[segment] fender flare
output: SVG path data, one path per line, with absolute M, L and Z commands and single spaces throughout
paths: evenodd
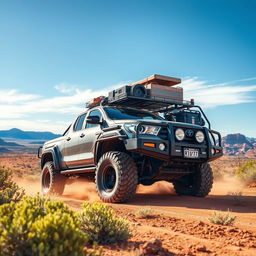
M 60 165 L 59 156 L 59 152 L 57 147 L 56 146 L 52 148 L 48 148 L 44 150 L 41 158 L 41 169 L 43 169 L 44 162 L 46 155 L 50 153 L 52 157 L 53 161 L 54 167 L 56 170 L 60 170 L 61 169 Z
M 106 141 L 110 141 L 110 140 L 114 141 L 119 140 L 123 140 L 127 138 L 127 135 L 120 131 L 115 131 L 111 130 L 106 132 L 101 133 L 95 142 L 94 145 L 93 149 L 94 153 L 94 165 L 97 165 L 97 158 L 99 149 L 99 145 L 104 142 Z

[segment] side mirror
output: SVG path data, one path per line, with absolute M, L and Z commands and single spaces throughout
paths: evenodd
M 89 116 L 88 118 L 87 116 L 86 123 L 93 124 L 100 124 L 101 122 L 99 116 Z
M 205 122 L 203 118 L 201 118 L 200 123 L 201 126 L 205 126 Z

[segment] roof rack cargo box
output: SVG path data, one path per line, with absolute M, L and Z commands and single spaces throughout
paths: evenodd
M 183 88 L 179 87 L 172 87 L 160 85 L 158 84 L 151 83 L 144 86 L 147 90 L 148 96 L 151 98 L 163 98 L 171 100 L 182 101 L 183 101 Z
M 172 77 L 166 76 L 155 74 L 152 75 L 146 78 L 136 82 L 129 84 L 132 86 L 138 84 L 146 85 L 149 84 L 153 83 L 155 84 L 167 86 L 173 86 L 181 83 L 181 79 Z

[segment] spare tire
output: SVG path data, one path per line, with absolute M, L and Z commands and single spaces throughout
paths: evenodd
M 131 96 L 137 97 L 144 98 L 147 96 L 147 91 L 145 87 L 143 86 L 145 85 L 139 84 L 132 86 L 131 91 Z

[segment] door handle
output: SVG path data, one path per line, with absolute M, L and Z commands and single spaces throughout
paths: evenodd
M 65 140 L 70 141 L 71 139 L 71 137 L 69 137 Z
M 80 138 L 83 138 L 85 135 L 83 132 L 80 136 Z

